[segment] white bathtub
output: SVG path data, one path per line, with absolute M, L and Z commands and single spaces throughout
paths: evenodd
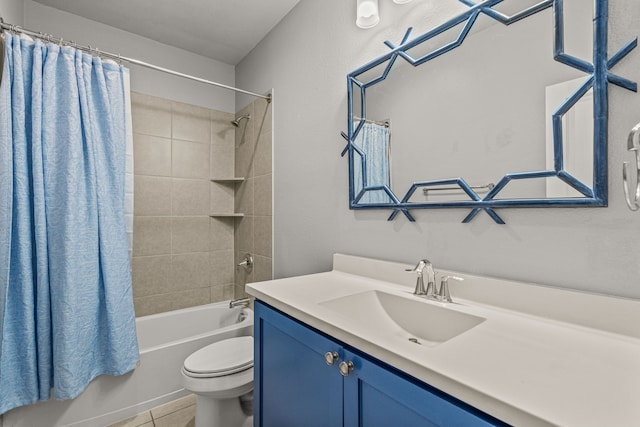
M 14 409 L 4 414 L 4 427 L 31 427 L 50 426 L 103 427 L 188 394 L 180 384 L 180 372 L 184 359 L 194 351 L 216 341 L 236 336 L 253 335 L 253 311 L 239 307 L 230 309 L 228 301 L 137 318 L 136 322 L 140 349 L 140 364 L 133 372 L 119 377 L 103 376 L 97 377 L 77 399 L 63 401 L 52 400 Z

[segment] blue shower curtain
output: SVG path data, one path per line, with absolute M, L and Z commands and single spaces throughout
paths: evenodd
M 102 374 L 121 375 L 133 369 L 138 359 L 128 246 L 123 213 L 126 133 L 124 76 L 128 70 L 70 48 L 30 40 L 5 33 L 5 60 L 0 90 L 0 414 L 15 407 L 54 397 L 60 399 L 74 398 L 97 376 Z
M 390 132 L 388 127 L 375 123 L 365 123 L 358 134 L 354 141 L 355 145 L 359 147 L 365 156 L 365 160 L 367 177 L 367 187 L 373 187 L 385 185 L 390 187 L 390 160 L 389 156 L 390 142 Z M 376 190 L 372 191 L 367 191 L 362 197 L 359 202 L 364 204 L 377 203 L 391 203 L 392 201 L 388 195 L 384 190 Z M 356 197 L 363 188 L 362 158 L 357 152 L 354 156 L 354 191 Z M 357 126 L 358 122 L 354 122 L 354 126 Z

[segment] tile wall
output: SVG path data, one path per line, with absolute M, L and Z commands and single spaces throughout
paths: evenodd
M 273 133 L 272 126 L 272 105 L 263 99 L 258 99 L 235 114 L 237 118 L 250 113 L 251 121 L 242 120 L 235 134 L 236 151 L 235 156 L 235 176 L 246 178 L 243 182 L 236 184 L 235 197 L 235 212 L 242 212 L 244 216 L 235 220 L 235 265 L 241 261 L 245 253 L 253 254 L 254 266 L 252 273 L 247 273 L 243 268 L 237 268 L 235 278 L 235 296 L 239 298 L 245 296 L 244 284 L 248 283 L 272 279 L 272 210 L 272 179 L 273 175 L 272 148 Z
M 223 188 L 211 182 L 211 177 L 234 176 L 235 129 L 230 123 L 235 115 L 132 92 L 135 176 L 134 203 L 134 237 L 132 267 L 134 302 L 137 316 L 173 310 L 232 298 L 234 291 L 234 218 L 213 218 L 208 215 L 214 211 L 234 211 L 234 186 Z

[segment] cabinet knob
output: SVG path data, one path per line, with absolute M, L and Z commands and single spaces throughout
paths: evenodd
M 332 366 L 339 360 L 339 355 L 338 353 L 334 351 L 335 352 L 328 352 L 324 355 L 327 365 Z
M 340 374 L 346 377 L 350 374 L 350 372 L 354 370 L 354 363 L 351 361 L 345 362 L 347 361 L 341 361 L 339 365 Z

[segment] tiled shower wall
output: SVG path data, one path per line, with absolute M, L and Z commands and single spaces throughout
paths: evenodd
M 211 218 L 210 212 L 232 211 L 234 207 L 233 187 L 220 189 L 210 178 L 234 176 L 235 129 L 231 124 L 234 114 L 192 106 L 142 94 L 132 93 L 132 107 L 134 142 L 134 170 L 135 174 L 134 237 L 132 268 L 135 311 L 138 316 L 173 310 L 232 298 L 234 291 L 234 218 Z
M 235 199 L 235 210 L 245 215 L 235 220 L 235 264 L 238 264 L 246 253 L 253 254 L 254 266 L 252 273 L 248 273 L 242 268 L 236 269 L 235 282 L 236 286 L 235 297 L 246 296 L 244 286 L 248 283 L 272 279 L 272 179 L 273 175 L 272 162 L 272 104 L 260 98 L 236 113 L 236 118 L 250 113 L 251 121 L 243 120 L 236 130 L 235 138 L 236 142 L 235 169 L 236 176 L 246 178 L 243 182 L 236 184 Z

